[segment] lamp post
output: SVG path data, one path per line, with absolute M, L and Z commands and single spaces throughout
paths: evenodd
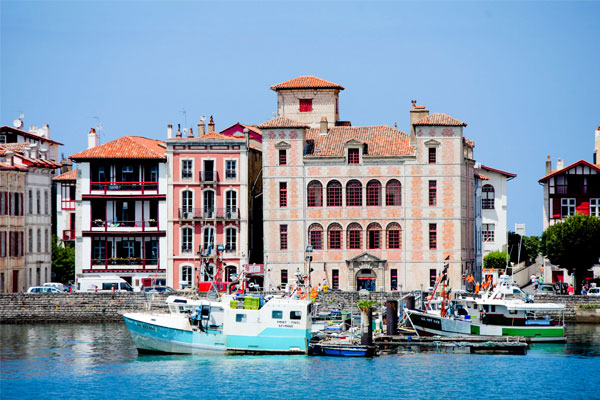
M 307 273 L 308 279 L 308 287 L 310 290 L 311 284 L 311 262 L 313 258 L 311 254 L 312 254 L 313 248 L 311 245 L 308 245 L 305 250 L 305 255 L 306 253 L 305 259 L 308 263 L 308 275 Z

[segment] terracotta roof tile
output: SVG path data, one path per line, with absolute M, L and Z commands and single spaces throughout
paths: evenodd
M 193 139 L 202 139 L 200 140 L 208 139 L 229 140 L 244 140 L 244 138 L 240 137 L 234 137 L 229 135 L 225 135 L 218 132 L 210 132 L 203 135 L 199 136 Z
M 53 169 L 58 168 L 62 166 L 60 163 L 50 160 L 29 157 L 24 155 L 24 150 L 30 146 L 30 143 L 22 143 L 12 143 L 0 144 L 0 155 L 5 156 L 7 151 L 12 151 L 15 153 L 15 157 L 17 157 L 23 161 L 26 166 L 30 166 L 48 168 Z
M 20 143 L 11 143 L 1 144 L 0 147 L 0 155 L 5 155 L 6 151 L 10 150 L 16 153 L 23 153 L 24 149 L 28 148 L 30 144 L 31 143 L 22 142 Z
M 331 127 L 326 135 L 320 135 L 320 128 L 312 128 L 307 131 L 307 139 L 315 141 L 311 151 L 305 155 L 310 156 L 322 157 L 334 156 L 345 156 L 345 144 L 349 141 L 354 140 L 363 143 L 367 145 L 367 154 L 364 156 L 389 156 L 414 155 L 414 147 L 409 144 L 409 136 L 405 133 L 395 128 L 388 126 L 382 125 L 380 126 L 354 127 Z
M 250 130 L 262 136 L 262 130 L 257 127 L 259 126 L 255 125 L 248 125 L 240 123 L 238 123 L 242 126 L 249 129 Z
M 434 113 L 426 117 L 420 119 L 413 123 L 413 125 L 438 126 L 467 126 L 467 124 L 452 117 L 446 114 L 442 113 Z
M 257 126 L 259 129 L 280 128 L 308 128 L 308 125 L 301 122 L 297 121 L 284 117 L 277 117 L 273 119 L 265 122 Z
M 490 180 L 490 178 L 484 175 L 477 173 L 475 173 L 474 176 L 482 180 Z
M 272 90 L 300 89 L 319 88 L 328 88 L 344 90 L 344 87 L 335 83 L 318 78 L 314 76 L 301 76 L 272 86 L 271 87 Z
M 12 165 L 8 163 L 2 162 L 0 162 L 0 170 L 13 170 L 24 171 L 28 171 L 28 168 L 24 166 L 20 165 Z
M 76 180 L 77 176 L 77 170 L 71 170 L 55 177 L 51 180 L 56 181 L 72 181 Z
M 135 136 L 125 136 L 109 142 L 75 154 L 69 157 L 74 160 L 87 159 L 156 159 L 165 160 L 166 146 L 164 142 L 158 140 Z

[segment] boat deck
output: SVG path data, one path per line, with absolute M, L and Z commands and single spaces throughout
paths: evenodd
M 375 338 L 375 343 L 380 353 L 394 354 L 400 351 L 431 351 L 444 353 L 497 354 L 505 354 L 526 355 L 529 345 L 525 338 L 519 337 L 484 337 L 486 336 L 472 337 L 410 336 L 380 336 Z

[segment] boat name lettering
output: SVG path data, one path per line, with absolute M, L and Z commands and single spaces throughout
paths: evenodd
M 156 327 L 155 327 L 145 324 L 137 322 L 135 322 L 136 325 L 142 328 L 154 331 L 157 331 Z

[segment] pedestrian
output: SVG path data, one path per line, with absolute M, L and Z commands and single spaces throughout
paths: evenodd
M 533 273 L 530 278 L 531 285 L 535 285 L 536 276 Z
M 569 286 L 567 290 L 569 296 L 574 295 L 574 292 L 575 290 L 572 283 L 570 284 L 569 285 Z
M 537 290 L 539 285 L 539 278 L 536 276 L 534 280 L 534 289 Z

